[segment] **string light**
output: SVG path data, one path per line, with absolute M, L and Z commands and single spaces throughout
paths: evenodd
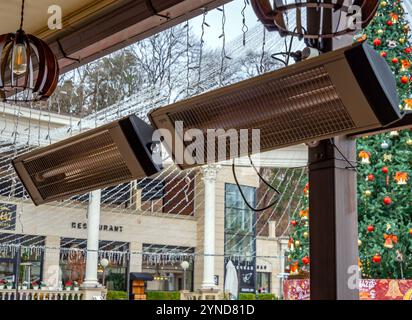
M 80 118 L 75 129 L 71 124 L 61 129 L 51 129 L 51 104 L 47 106 L 48 122 L 48 134 L 45 140 L 40 137 L 41 130 L 42 110 L 39 114 L 37 146 L 47 143 L 58 140 L 67 135 L 68 129 L 71 135 L 91 127 L 91 122 L 95 127 L 131 113 L 146 114 L 149 109 L 160 106 L 170 99 L 170 94 L 166 97 L 158 95 L 159 89 L 153 86 L 149 86 L 137 94 L 106 108 L 102 110 L 97 110 L 91 115 L 84 115 L 84 95 L 81 102 Z M 225 31 L 226 16 L 223 6 L 222 11 L 222 40 L 221 63 L 202 71 L 204 47 L 204 34 L 209 25 L 206 21 L 207 10 L 203 14 L 202 31 L 199 49 L 199 62 L 197 66 L 197 93 L 210 89 L 213 84 L 215 75 L 219 72 L 219 85 L 223 85 L 232 80 L 225 79 L 225 68 L 232 56 L 238 58 L 252 48 L 256 48 L 256 41 L 260 42 L 261 27 L 249 31 L 245 20 L 242 29 L 242 35 L 227 47 Z M 114 204 L 130 187 L 125 185 L 108 193 L 107 203 L 101 206 L 111 212 L 123 212 L 124 216 L 120 217 L 120 221 L 128 219 L 132 213 L 130 209 L 124 208 L 123 204 L 127 202 L 131 204 L 135 204 L 136 199 L 127 199 L 121 204 Z M 167 186 L 176 185 L 187 177 L 176 178 L 179 171 L 172 166 L 158 177 L 152 187 L 165 181 Z M 179 218 L 184 209 L 195 203 L 194 188 L 185 194 L 192 200 L 188 202 L 184 200 L 176 201 L 168 217 L 173 218 Z M 67 200 L 60 203 L 55 203 L 56 207 L 45 208 L 45 213 L 54 211 L 58 208 L 83 208 L 84 205 L 82 201 Z M 186 92 L 190 95 L 190 72 L 193 68 L 190 60 L 192 47 L 188 41 L 187 46 L 187 75 L 188 73 Z M 269 39 L 262 51 L 263 55 L 270 50 L 269 44 L 275 49 L 277 38 Z M 167 201 L 163 202 L 159 199 L 153 202 L 157 205 L 161 205 L 162 210 L 178 196 L 174 195 Z M 17 142 L 15 146 L 18 154 L 36 146 L 25 145 L 23 149 Z M 75 72 L 81 74 L 86 67 L 82 67 L 78 70 L 72 72 L 73 83 L 78 82 Z M 194 174 L 190 182 L 195 182 L 200 173 L 195 170 L 191 170 L 186 173 Z M 31 223 L 36 222 L 34 217 L 25 217 L 25 223 Z M 23 193 L 22 185 L 18 184 L 15 189 Z M 59 216 L 53 216 L 49 222 L 53 224 L 53 219 L 59 221 Z M 196 207 L 202 206 L 203 201 L 196 201 Z M 172 42 L 173 30 L 171 30 L 168 40 Z M 22 200 L 12 199 L 15 203 L 20 204 Z M 150 90 L 150 96 L 141 93 Z M 243 44 L 243 49 L 238 49 L 238 44 Z M 250 37 L 254 42 L 245 40 Z M 70 100 L 74 99 L 73 91 Z M 168 76 L 172 75 L 169 68 Z M 108 93 L 99 92 L 103 95 L 107 95 Z M 245 0 L 245 6 L 249 3 Z M 9 176 L 13 176 L 11 170 Z M 155 193 L 161 193 L 158 189 Z M 172 210 L 179 208 L 177 212 Z

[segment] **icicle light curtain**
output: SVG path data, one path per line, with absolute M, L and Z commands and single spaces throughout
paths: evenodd
M 28 197 L 10 164 L 10 160 L 16 156 L 38 147 L 46 145 L 72 135 L 107 123 L 133 113 L 146 120 L 147 113 L 152 109 L 186 97 L 187 96 L 148 84 L 145 89 L 147 94 L 140 93 L 123 99 L 106 108 L 85 116 L 71 116 L 71 125 L 57 129 L 53 129 L 50 124 L 51 114 L 51 104 L 37 110 L 35 105 L 29 108 L 15 109 L 12 116 L 6 116 L 4 112 L 0 118 L 0 194 L 3 200 L 13 203 L 19 204 L 25 201 Z M 260 24 L 249 28 L 244 22 L 243 33 L 231 42 L 225 43 L 223 65 L 219 64 L 207 65 L 206 57 L 201 55 L 195 60 L 189 61 L 189 81 L 184 84 L 184 92 L 193 95 L 219 87 L 222 81 L 225 85 L 256 75 L 262 70 L 259 66 L 263 62 L 260 57 L 265 56 L 270 61 L 269 53 L 278 51 L 285 46 L 285 40 L 274 34 L 266 34 L 263 49 L 262 44 L 264 29 Z M 203 205 L 203 200 L 196 201 L 197 195 L 193 194 L 200 177 L 200 172 L 196 169 L 187 170 L 183 176 L 175 166 L 170 166 L 158 175 L 154 181 L 142 180 L 149 182 L 147 192 L 151 191 L 155 194 L 159 192 L 158 186 L 162 183 L 166 192 L 176 192 L 176 186 L 189 182 L 195 185 L 189 190 L 190 201 L 186 201 L 184 197 L 174 204 L 176 210 L 172 210 L 167 216 L 178 218 L 189 206 L 193 206 L 193 211 Z M 135 198 L 130 195 L 134 184 L 124 184 L 115 188 L 103 190 L 106 194 L 106 199 L 102 206 L 104 210 L 125 213 L 125 220 L 128 214 L 136 213 L 129 209 L 135 204 Z M 55 212 L 56 208 L 84 208 L 88 197 L 76 197 L 42 208 L 44 212 Z M 246 70 L 242 65 L 242 59 L 253 53 L 258 55 L 257 70 Z M 74 70 L 72 75 L 61 77 L 59 85 L 72 81 L 79 81 L 79 70 Z M 207 13 L 202 20 L 203 35 L 208 32 Z M 156 200 L 142 201 L 142 207 L 150 208 L 150 204 L 156 204 Z M 302 49 L 304 45 L 298 41 L 294 41 L 292 50 Z M 50 223 L 59 221 L 59 215 L 50 214 Z M 162 211 L 169 203 L 163 203 L 158 200 L 159 205 L 157 210 Z M 78 99 L 77 93 L 67 92 L 70 100 Z M 33 219 L 26 218 L 25 224 L 35 224 L 40 222 Z M 183 248 L 177 255 L 194 255 Z M 235 74 L 221 73 L 228 69 L 238 70 Z M 139 212 L 143 214 L 153 214 L 149 208 Z M 0 105 L 0 110 L 5 110 L 10 107 L 4 103 Z M 22 117 L 29 118 L 29 124 L 19 121 Z M 271 68 L 278 68 L 283 65 L 272 63 Z M 194 43 L 189 43 L 188 50 L 195 48 Z M 99 87 L 99 94 L 105 96 L 103 89 Z M 289 22 L 293 25 L 295 17 L 291 16 Z M 173 41 L 173 29 L 170 33 L 170 41 Z M 152 254 L 149 246 L 145 254 Z M 176 199 L 175 195 L 168 200 L 170 202 Z M 3 246 L 9 244 L 0 239 Z M 138 252 L 129 254 L 144 254 Z

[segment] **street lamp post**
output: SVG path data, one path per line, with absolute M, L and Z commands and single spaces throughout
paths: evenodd
M 108 259 L 104 258 L 102 260 L 101 258 L 100 265 L 102 266 L 103 270 L 102 282 L 102 286 L 105 286 L 105 272 L 106 268 L 109 264 L 109 263 Z
M 189 267 L 189 262 L 187 261 L 182 261 L 180 265 L 182 267 L 183 271 L 183 290 L 186 290 L 186 271 Z

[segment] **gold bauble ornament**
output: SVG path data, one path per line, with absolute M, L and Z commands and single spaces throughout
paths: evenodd
M 400 38 L 399 41 L 400 44 L 404 44 L 405 42 L 405 38 Z
M 385 1 L 381 1 L 380 6 L 382 7 L 386 7 L 387 6 L 387 2 Z
M 364 195 L 368 197 L 372 195 L 370 194 L 372 194 L 370 190 L 365 190 L 364 193 Z
M 408 139 L 406 142 L 406 143 L 408 146 L 412 146 L 412 139 Z
M 385 32 L 381 29 L 379 29 L 377 32 L 378 35 L 381 35 Z
M 359 238 L 358 240 L 358 246 L 361 246 L 362 244 L 362 242 Z
M 304 232 L 303 234 L 304 238 L 308 238 L 309 234 L 308 232 Z
M 300 245 L 300 241 L 298 240 L 295 241 L 295 246 L 298 248 Z

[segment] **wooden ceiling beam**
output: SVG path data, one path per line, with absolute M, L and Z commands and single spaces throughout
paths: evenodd
M 232 0 L 125 0 L 122 5 L 114 8 L 110 7 L 106 8 L 106 12 L 100 12 L 85 19 L 75 26 L 64 28 L 58 33 L 44 39 L 48 43 L 58 59 L 61 74 L 68 71 L 148 37 L 165 29 L 203 13 L 204 9 L 211 10 Z

